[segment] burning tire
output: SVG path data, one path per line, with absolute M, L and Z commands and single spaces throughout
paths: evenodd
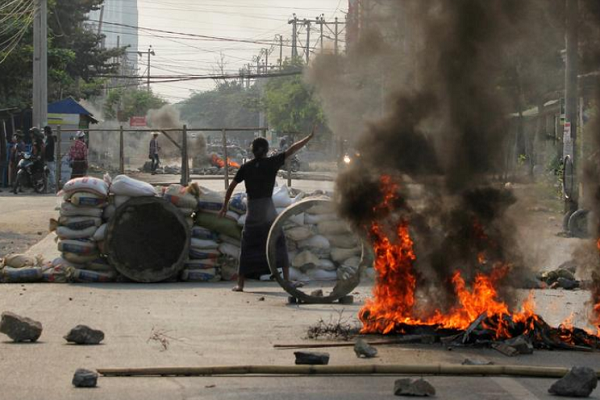
M 368 262 L 363 240 L 357 237 L 356 241 L 358 250 L 355 257 L 358 261 L 355 271 L 344 269 L 344 263 L 339 261 L 338 256 L 342 251 L 330 256 L 337 259 L 336 264 L 338 279 L 328 284 L 333 286 L 330 293 L 325 293 L 324 287 L 312 287 L 306 290 L 313 290 L 313 294 L 308 294 L 289 281 L 283 278 L 276 265 L 277 253 L 276 244 L 285 227 L 289 225 L 291 221 L 296 220 L 314 207 L 329 208 L 333 209 L 333 203 L 328 198 L 312 198 L 299 202 L 283 211 L 274 222 L 269 234 L 267 244 L 267 260 L 272 274 L 285 291 L 300 302 L 309 303 L 331 303 L 344 298 L 356 288 L 360 282 L 362 273 L 366 270 Z M 315 282 L 319 284 L 325 283 L 316 279 L 307 286 L 309 287 Z M 337 224 L 341 223 L 338 217 Z M 309 240 L 305 238 L 302 242 Z M 290 259 L 291 264 L 295 262 Z

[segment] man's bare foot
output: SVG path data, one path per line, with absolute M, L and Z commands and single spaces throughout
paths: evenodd
M 237 286 L 236 286 L 232 288 L 232 291 L 235 292 L 243 292 L 243 287 Z

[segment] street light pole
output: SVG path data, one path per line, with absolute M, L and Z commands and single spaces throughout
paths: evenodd
M 47 0 L 35 0 L 34 29 L 33 79 L 33 126 L 42 127 L 47 124 L 47 35 Z
M 579 63 L 578 47 L 579 45 L 579 7 L 578 0 L 566 0 L 566 63 L 565 92 L 565 127 L 563 135 L 563 155 L 565 174 L 565 182 L 563 182 L 565 194 L 565 212 L 569 213 L 578 210 L 579 187 L 577 176 L 577 149 L 578 111 L 578 85 Z
M 149 93 L 151 89 L 151 87 L 150 89 L 151 65 L 151 61 L 150 57 L 151 55 L 154 56 L 155 54 L 155 52 L 153 50 L 151 44 L 147 52 L 148 61 L 148 65 L 147 70 L 148 68 L 147 75 L 147 89 Z

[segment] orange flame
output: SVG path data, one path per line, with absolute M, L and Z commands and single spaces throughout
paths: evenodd
M 211 165 L 221 168 L 225 168 L 225 161 L 220 157 L 215 154 L 211 154 Z M 240 168 L 240 166 L 237 162 L 231 161 L 228 157 L 228 166 L 234 168 Z
M 380 333 L 403 332 L 403 326 L 416 325 L 426 325 L 454 329 L 465 329 L 483 313 L 487 314 L 485 328 L 493 331 L 497 338 L 510 337 L 508 316 L 516 323 L 529 323 L 525 331 L 532 330 L 536 317 L 534 312 L 535 306 L 532 295 L 524 302 L 521 313 L 511 313 L 507 304 L 500 299 L 496 288 L 500 280 L 506 277 L 510 269 L 509 265 L 494 265 L 490 274 L 477 273 L 469 286 L 459 271 L 454 272 L 451 281 L 458 303 L 445 313 L 437 309 L 428 317 L 419 317 L 415 311 L 415 295 L 417 287 L 417 278 L 413 266 L 417 259 L 414 250 L 414 243 L 410 236 L 408 221 L 402 220 L 397 226 L 393 240 L 386 236 L 384 226 L 374 222 L 370 230 L 375 256 L 374 267 L 378 275 L 377 283 L 373 291 L 373 298 L 369 300 L 360 312 L 359 317 L 363 323 L 362 333 Z M 392 183 L 390 177 L 381 177 L 381 188 L 384 194 L 384 201 L 375 209 L 392 211 L 391 204 L 397 197 L 398 186 Z M 486 237 L 482 226 L 476 225 L 477 237 Z M 484 252 L 478 254 L 478 261 L 483 264 L 487 262 Z

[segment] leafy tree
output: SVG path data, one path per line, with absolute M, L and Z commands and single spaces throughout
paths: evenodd
M 168 103 L 166 101 L 152 92 L 144 89 L 130 89 L 120 88 L 118 89 L 113 89 L 109 94 L 104 105 L 103 109 L 105 116 L 109 119 L 117 119 L 123 122 L 128 121 L 133 116 L 145 116 L 150 109 L 157 109 Z
M 103 37 L 85 28 L 88 13 L 99 8 L 104 0 L 49 0 L 48 5 L 48 98 L 50 102 L 69 96 L 77 98 L 86 98 L 99 94 L 103 88 L 104 80 L 98 75 L 117 73 L 118 65 L 115 61 L 126 49 L 100 49 L 100 43 Z M 3 43 L 22 28 L 27 29 L 18 45 L 9 55 L 6 48 L 0 47 L 0 61 L 6 56 L 6 60 L 0 64 L 0 108 L 11 107 L 27 108 L 31 106 L 32 87 L 33 29 L 30 18 L 25 20 L 21 14 L 0 15 L 7 18 L 0 29 L 0 43 Z
M 270 78 L 265 87 L 264 98 L 264 107 L 267 113 L 270 127 L 283 132 L 304 132 L 309 131 L 314 123 L 321 125 L 325 125 L 325 116 L 322 107 L 315 94 L 313 88 L 309 87 L 303 80 L 302 74 L 282 77 Z M 299 66 L 289 64 L 285 70 L 291 71 L 297 69 Z
M 195 93 L 189 99 L 179 103 L 179 106 L 182 118 L 191 124 L 211 128 L 234 127 L 249 127 L 258 126 L 258 115 L 260 104 L 260 93 L 256 85 L 246 89 L 238 81 L 222 81 L 217 83 L 215 89 L 208 91 Z

